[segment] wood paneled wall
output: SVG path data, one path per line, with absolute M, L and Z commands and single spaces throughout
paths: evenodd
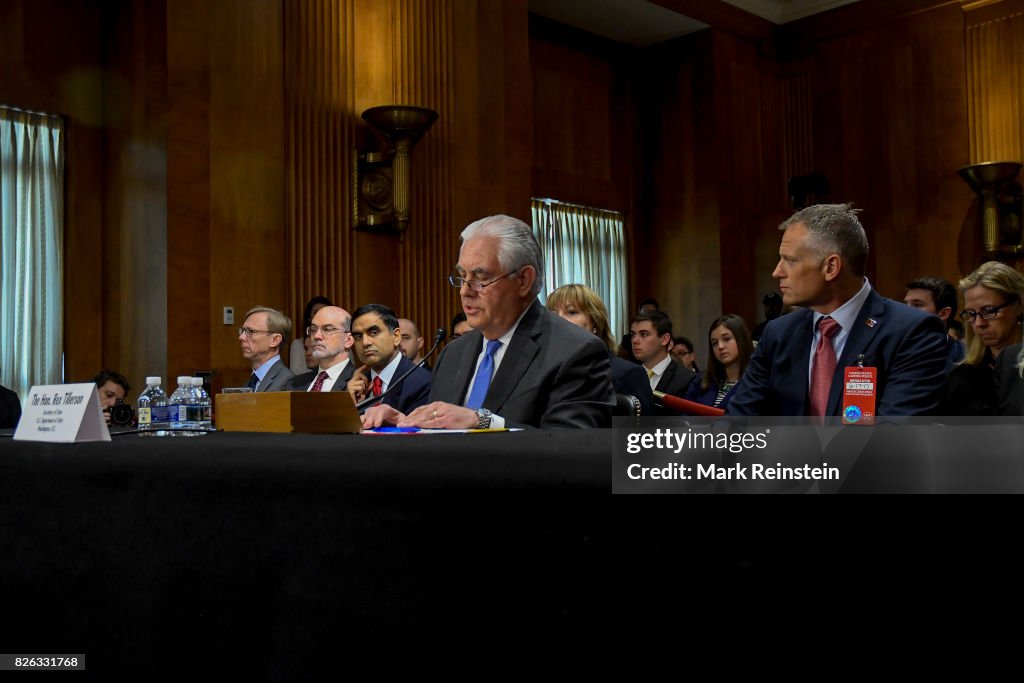
M 453 145 L 453 11 L 451 2 L 340 2 L 336 0 L 285 3 L 288 155 L 288 245 L 290 280 L 289 305 L 299 328 L 303 304 L 314 294 L 324 294 L 351 312 L 363 303 L 383 303 L 419 323 L 425 334 L 452 315 L 444 280 L 455 254 L 452 220 L 452 161 L 448 151 Z M 386 145 L 385 139 L 362 122 L 360 115 L 368 107 L 389 104 L 423 106 L 439 112 L 439 120 L 412 151 L 412 224 L 401 242 L 395 236 L 354 232 L 351 215 L 352 180 L 349 167 L 353 149 L 378 150 Z
M 990 161 L 1024 161 L 1024 58 L 1021 53 L 1024 42 L 1024 0 L 1008 0 L 995 4 L 971 3 L 965 7 L 967 58 L 967 79 L 970 143 L 970 164 Z

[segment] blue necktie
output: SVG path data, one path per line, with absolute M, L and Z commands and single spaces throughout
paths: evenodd
M 259 384 L 259 379 L 256 373 L 254 372 L 245 386 L 251 388 L 254 392 Z
M 484 356 L 477 370 L 470 395 L 466 403 L 466 407 L 473 409 L 477 409 L 482 406 L 488 390 L 492 376 L 494 367 L 494 355 L 502 343 L 500 340 L 490 340 L 487 344 Z

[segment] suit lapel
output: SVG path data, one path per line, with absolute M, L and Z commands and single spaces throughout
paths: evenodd
M 669 393 L 668 390 L 674 378 L 676 368 L 674 362 L 670 362 L 656 386 L 656 390 L 665 393 Z
M 522 378 L 526 377 L 528 369 L 540 348 L 534 338 L 540 334 L 540 323 L 544 310 L 538 302 L 534 301 L 520 322 L 505 352 L 497 372 L 492 379 L 484 403 L 492 410 L 498 413 Z
M 832 383 L 825 415 L 838 415 L 842 397 L 845 374 L 845 368 L 857 364 L 860 355 L 864 354 L 877 333 L 884 325 L 884 303 L 881 297 L 872 289 L 860 310 L 844 346 L 843 353 L 836 366 L 836 372 Z M 870 365 L 872 361 L 868 360 L 865 364 Z
M 266 392 L 274 380 L 281 369 L 282 360 L 279 360 L 272 365 L 258 385 L 255 391 L 258 392 Z
M 811 347 L 814 339 L 813 314 L 810 310 L 806 309 L 800 312 L 794 312 L 789 315 L 800 315 L 803 319 L 797 323 L 793 331 L 793 338 L 789 340 L 780 340 L 779 343 L 787 345 L 790 352 L 789 357 L 792 367 L 788 377 L 784 376 L 785 382 L 792 381 L 794 386 L 799 388 L 796 395 L 802 394 L 804 398 L 803 406 L 793 406 L 794 409 L 803 411 L 797 414 L 808 415 L 809 397 L 809 367 L 811 356 Z

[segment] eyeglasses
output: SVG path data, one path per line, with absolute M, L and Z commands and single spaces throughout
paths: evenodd
M 311 325 L 306 328 L 306 334 L 310 337 L 315 336 L 317 332 L 321 332 L 325 336 L 331 336 L 338 333 L 347 332 L 342 328 L 335 327 L 330 325 L 321 327 L 315 325 Z
M 238 336 L 245 336 L 246 338 L 250 338 L 256 334 L 263 333 L 270 333 L 270 330 L 258 330 L 246 327 L 241 327 L 238 331 Z
M 975 318 L 979 317 L 984 320 L 993 320 L 998 316 L 998 312 L 1003 308 L 1017 302 L 1013 301 L 1007 301 L 1000 305 L 996 306 L 986 306 L 977 311 L 968 309 L 961 312 L 960 315 L 963 321 L 970 323 L 974 322 Z
M 523 267 L 521 266 L 507 273 L 487 282 L 482 282 L 478 280 L 470 280 L 455 274 L 449 275 L 448 280 L 450 285 L 456 288 L 461 288 L 463 284 L 469 287 L 472 291 L 481 292 L 485 288 L 505 278 L 517 273 Z

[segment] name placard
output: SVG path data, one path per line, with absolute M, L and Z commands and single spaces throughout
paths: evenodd
M 98 392 L 95 383 L 32 386 L 24 404 L 21 418 L 13 438 L 17 440 L 68 443 L 92 441 L 110 441 L 111 437 L 100 408 Z

